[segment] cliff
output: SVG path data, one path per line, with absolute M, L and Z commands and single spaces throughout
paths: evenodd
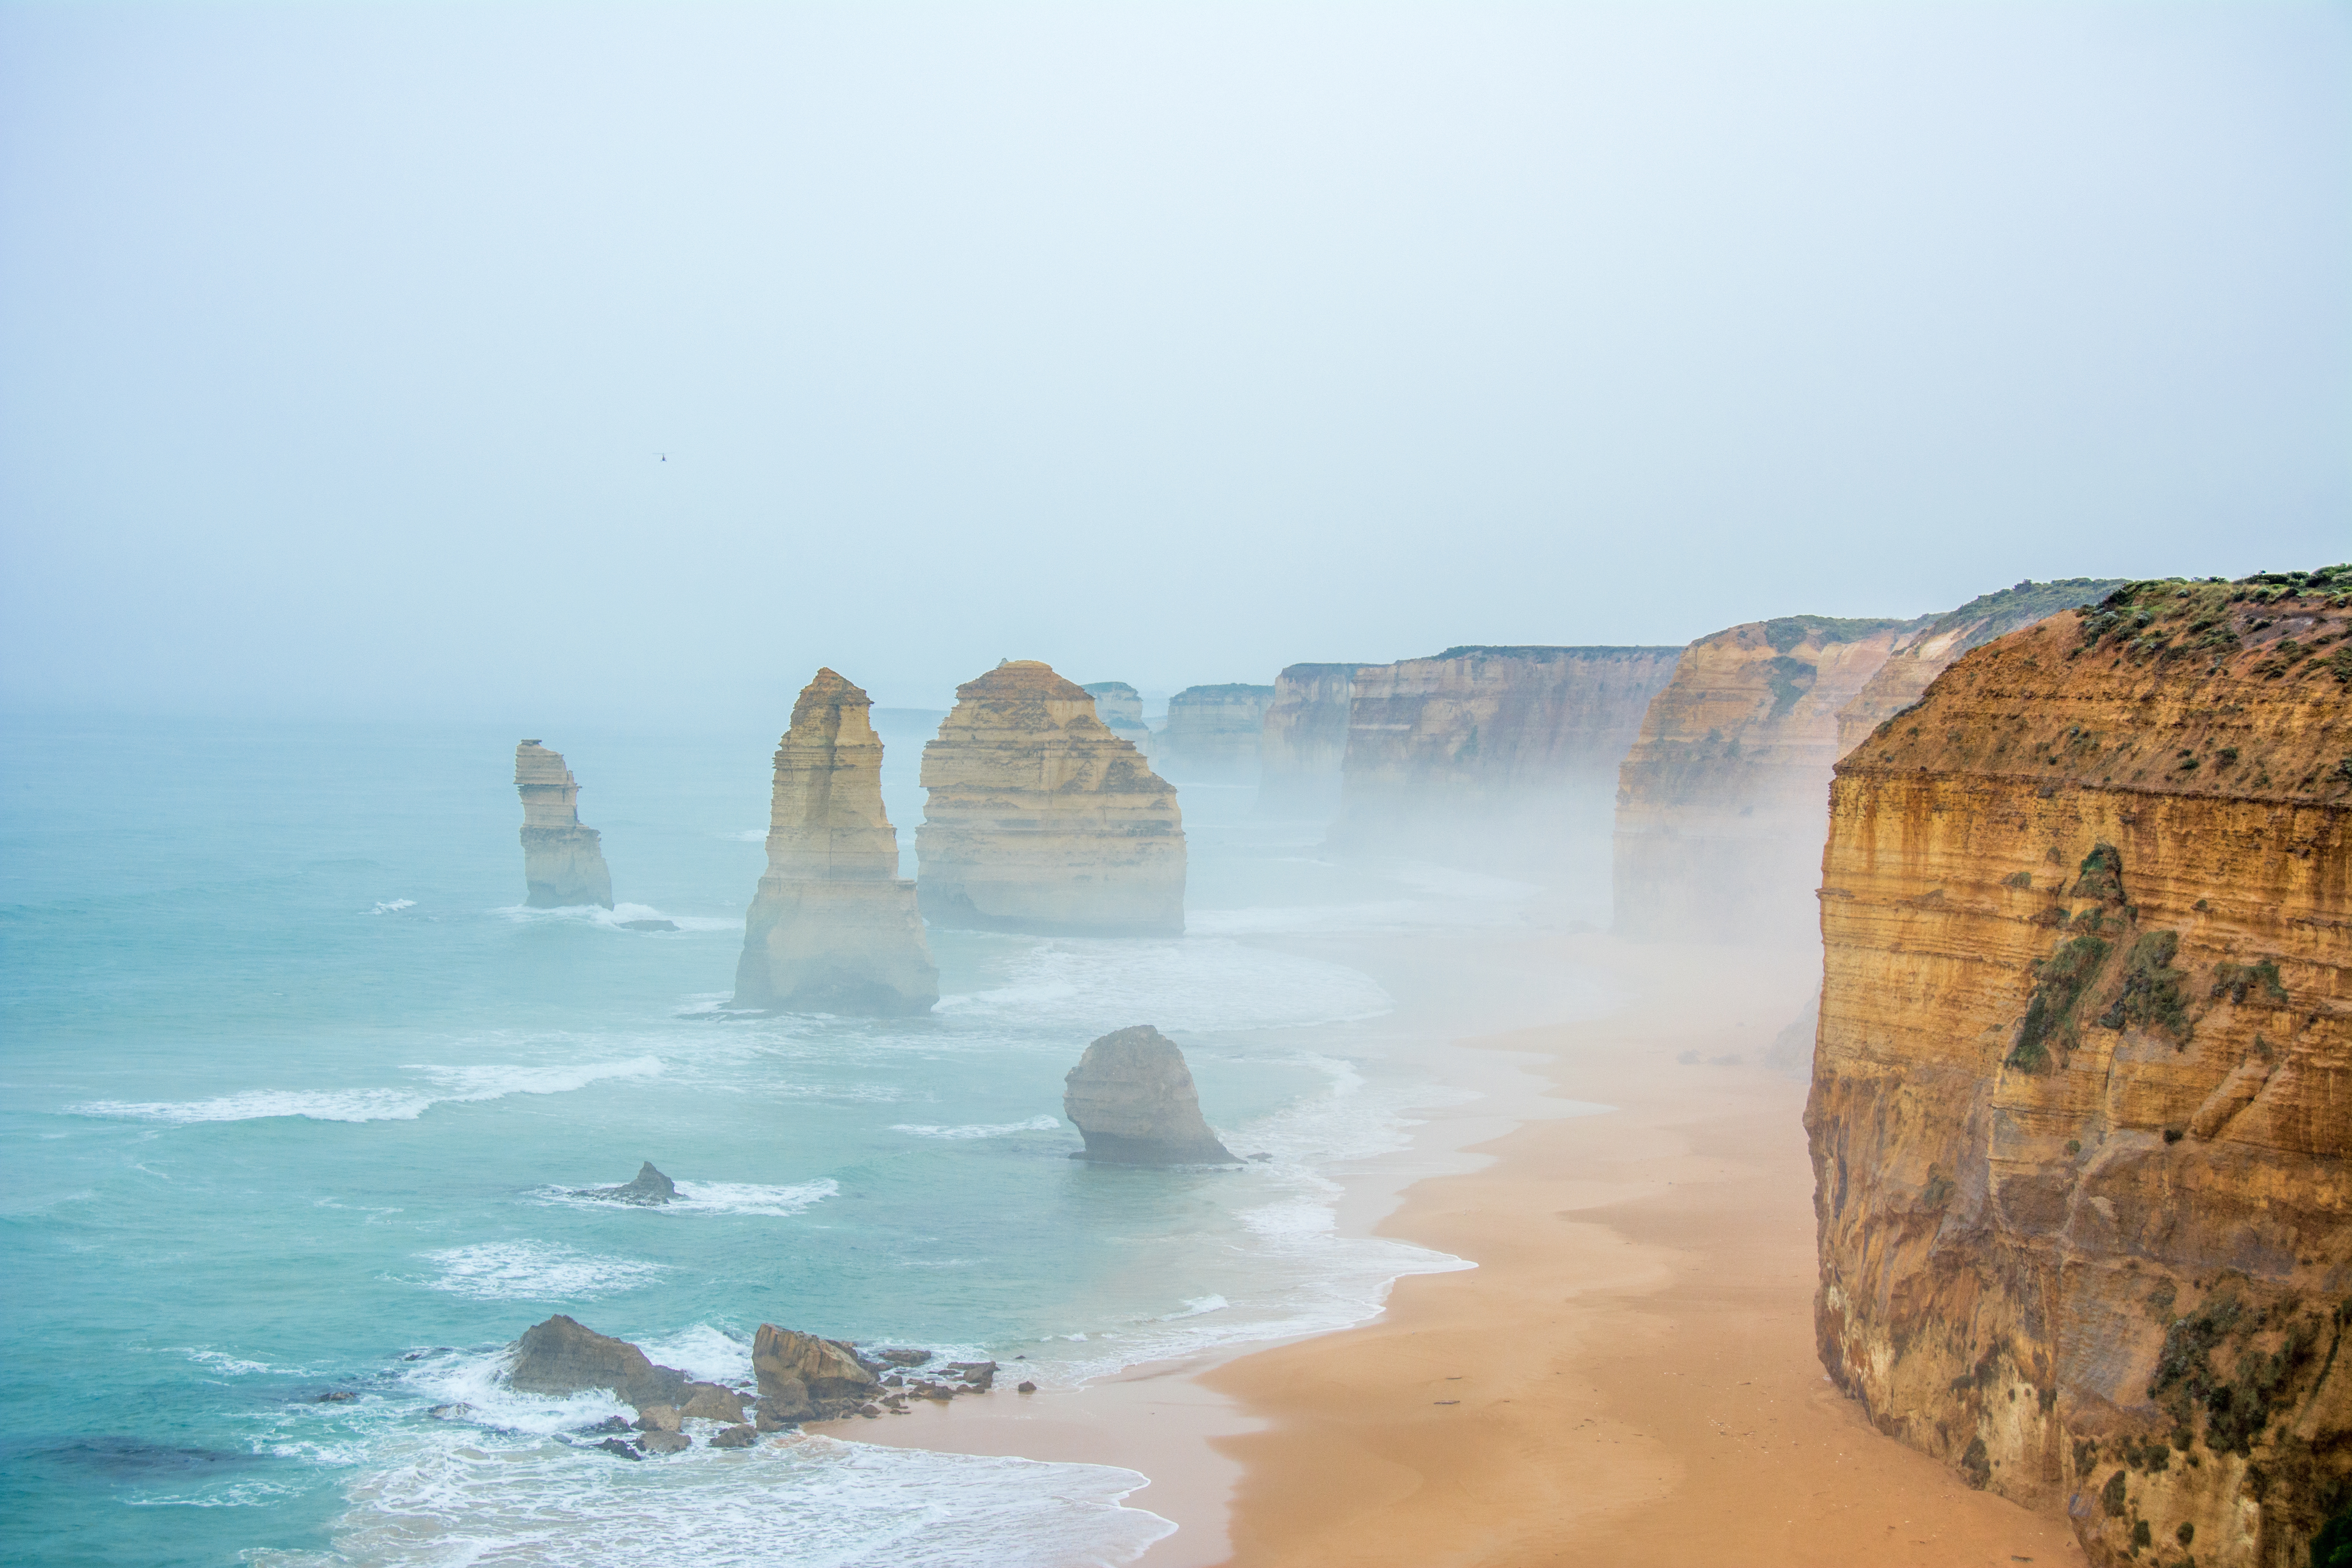
M 1354 680 L 1339 815 L 1330 833 L 1335 847 L 1433 854 L 1478 862 L 1522 862 L 1531 852 L 1549 858 L 1592 848 L 1605 857 L 1616 772 L 1654 696 L 1673 677 L 1681 650 L 1668 647 L 1462 647 L 1428 658 L 1359 668 Z
M 1275 687 L 1232 683 L 1190 687 L 1171 697 L 1166 723 L 1156 738 L 1155 764 L 1163 773 L 1194 783 L 1255 783 L 1258 776 L 1260 745 L 1265 716 L 1276 693 Z
M 1799 943 L 1811 938 L 1828 783 L 1838 754 L 1838 715 L 1906 640 L 1930 623 L 1798 616 L 1736 626 L 1693 642 L 1642 721 L 1639 737 L 1618 771 L 1612 877 L 1615 929 L 1631 939 L 1715 942 Z
M 879 783 L 883 748 L 872 727 L 868 695 L 827 668 L 802 690 L 775 755 L 767 867 L 749 911 L 734 998 L 737 1006 L 871 1016 L 924 1014 L 939 1000 L 938 973 L 926 943 L 914 883 L 899 879 L 897 837 L 884 808 Z
M 1086 1138 L 1085 1158 L 1103 1163 L 1150 1165 L 1234 1163 L 1234 1159 L 1202 1119 L 1194 1085 L 1180 1048 L 1148 1024 L 1123 1029 L 1094 1040 L 1066 1079 L 1065 1113 Z
M 1143 719 L 1141 699 L 1136 689 L 1127 682 L 1112 681 L 1087 684 L 1080 688 L 1095 699 L 1097 717 L 1116 735 L 1134 745 L 1139 754 L 1147 758 L 1152 754 L 1154 736 Z
M 596 830 L 579 824 L 576 808 L 578 786 L 561 754 L 543 747 L 538 740 L 523 740 L 517 745 L 515 780 L 525 815 L 520 835 L 527 886 L 526 905 L 532 907 L 613 906 L 610 877 Z
M 918 837 L 919 891 L 923 913 L 939 925 L 1077 935 L 1178 934 L 1181 932 L 1186 846 L 1175 791 L 1097 719 L 1093 698 L 1039 661 L 1011 661 L 958 689 L 958 703 L 925 749 L 920 776 L 929 802 Z
M 1328 818 L 1339 807 L 1356 675 L 1361 666 L 1350 663 L 1312 663 L 1289 666 L 1279 674 L 1261 727 L 1259 786 L 1255 807 L 1260 816 Z
M 2095 1563 L 2302 1568 L 2321 1521 L 2352 1504 L 2352 568 L 2230 583 L 2137 583 L 2088 613 L 2057 616 L 1968 654 L 1836 767 L 1820 909 L 1826 963 L 1807 1125 L 1816 1173 L 1821 1275 L 1816 1320 L 1824 1365 L 1882 1429 L 2021 1503 L 2064 1506 Z
M 1908 636 L 1838 714 L 1837 751 L 1841 756 L 1886 720 L 1920 699 L 1937 674 L 1968 651 L 2055 614 L 2091 605 L 2124 584 L 2117 580 L 2079 578 L 2041 583 L 2023 580 L 2011 588 L 1979 596 Z

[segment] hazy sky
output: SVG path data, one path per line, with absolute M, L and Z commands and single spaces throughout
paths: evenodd
M 1463 642 L 1670 643 L 1775 613 L 1917 614 L 2028 576 L 2231 574 L 2352 557 L 2352 8 L 2338 5 L 48 5 L 0 7 L 0 701 L 14 708 L 507 719 L 529 734 L 581 718 L 773 717 L 821 662 L 894 703 L 933 704 L 1002 657 L 1042 657 L 1078 680 L 1267 680 L 1288 661 L 1408 657 Z

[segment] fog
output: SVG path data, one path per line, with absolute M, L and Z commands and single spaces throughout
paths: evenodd
M 820 662 L 895 705 L 943 708 L 955 684 L 1010 656 L 1150 689 L 1271 677 L 1293 660 L 1391 660 L 1464 643 L 1671 643 L 1771 614 L 1918 615 L 2025 577 L 2241 573 L 2342 559 L 2352 532 L 2352 12 L 2233 2 L 2216 5 L 17 5 L 0 11 L 0 702 L 19 710 L 466 719 L 552 733 L 565 721 L 780 721 Z

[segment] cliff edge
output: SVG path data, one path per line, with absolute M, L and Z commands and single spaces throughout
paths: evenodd
M 546 748 L 535 738 L 518 742 L 514 778 L 525 814 L 520 834 L 527 886 L 526 906 L 553 908 L 593 905 L 613 908 L 610 872 L 602 853 L 600 833 L 579 823 L 576 806 L 578 786 L 562 754 Z
M 1281 670 L 1261 724 L 1259 786 L 1254 808 L 1259 816 L 1328 818 L 1339 808 L 1356 676 L 1363 666 L 1350 663 L 1302 663 Z
M 2352 1506 L 2352 567 L 2222 583 L 2143 582 L 1971 651 L 1837 764 L 1821 898 L 1825 976 L 1806 1123 L 1816 1173 L 1821 1277 L 1816 1321 L 1823 1364 L 1883 1431 L 1942 1458 L 1975 1483 L 2031 1505 L 2063 1506 L 2095 1563 L 2301 1568 L 2323 1523 Z

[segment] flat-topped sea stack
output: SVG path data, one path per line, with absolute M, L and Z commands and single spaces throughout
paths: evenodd
M 1824 1365 L 1883 1431 L 1942 1459 L 1979 1487 L 2066 1513 L 2096 1565 L 2302 1568 L 2325 1521 L 2352 1508 L 2352 566 L 2240 583 L 2136 583 L 2086 614 L 2061 614 L 1969 653 L 1837 765 L 1821 903 L 1826 968 L 1808 1111 L 1820 1237 L 1819 1340 Z
M 1143 720 L 1141 696 L 1132 685 L 1122 681 L 1089 683 L 1081 688 L 1095 699 L 1097 717 L 1115 734 L 1135 745 L 1139 754 L 1148 758 L 1152 754 L 1154 735 Z
M 1633 940 L 1796 945 L 1814 940 L 1813 909 L 1831 772 L 1838 757 L 1838 715 L 1908 637 L 1928 626 L 1928 617 L 1907 621 L 1796 616 L 1735 626 L 1690 644 L 1670 684 L 1654 700 L 1618 775 L 1612 883 L 1615 930 Z
M 1093 1041 L 1066 1079 L 1065 1113 L 1086 1139 L 1085 1159 L 1102 1163 L 1143 1165 L 1228 1163 L 1235 1161 L 1202 1117 L 1196 1089 L 1180 1048 L 1150 1025 L 1124 1028 Z
M 921 773 L 929 802 L 917 838 L 921 912 L 941 926 L 1067 935 L 1164 935 L 1182 932 L 1186 846 L 1175 791 L 1097 716 L 1094 698 L 1039 661 L 1010 661 L 958 689 L 958 702 L 924 752 Z
M 1156 738 L 1155 759 L 1159 770 L 1182 783 L 1256 784 L 1264 719 L 1276 696 L 1275 687 L 1236 683 L 1192 686 L 1171 697 L 1166 722 Z
M 737 974 L 736 1006 L 870 1016 L 926 1013 L 938 1001 L 938 972 L 929 953 L 914 884 L 899 879 L 898 841 L 880 796 L 881 743 L 872 729 L 868 695 L 826 668 L 801 692 L 775 756 L 767 866 L 748 914 L 746 942 Z
M 2008 589 L 1979 596 L 1908 635 L 1839 714 L 1837 748 L 1842 756 L 1888 718 L 1919 700 L 1937 674 L 1968 651 L 2053 615 L 2092 605 L 2124 584 L 2118 580 L 2078 578 L 2040 583 L 2023 581 Z
M 1339 808 L 1356 674 L 1362 666 L 1352 663 L 1307 663 L 1289 666 L 1279 674 L 1262 726 L 1256 812 L 1263 816 L 1328 818 Z
M 536 739 L 525 739 L 518 744 L 514 778 L 525 814 L 520 834 L 527 886 L 526 906 L 547 908 L 590 906 L 613 907 L 610 873 L 602 853 L 599 832 L 579 823 L 576 807 L 578 786 L 562 754 L 546 748 Z
M 1654 696 L 1672 679 L 1682 649 L 1642 647 L 1460 647 L 1435 656 L 1360 668 L 1354 679 L 1339 814 L 1330 831 L 1336 847 L 1390 849 L 1508 866 L 1591 856 L 1605 861 L 1618 765 L 1634 741 Z

